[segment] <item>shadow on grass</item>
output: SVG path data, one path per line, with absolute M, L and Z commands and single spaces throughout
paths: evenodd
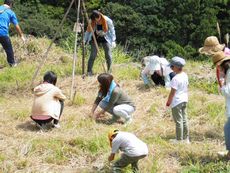
M 49 131 L 53 129 L 52 126 L 52 124 L 51 123 L 47 124 L 41 128 L 37 126 L 34 122 L 30 121 L 25 121 L 27 122 L 24 122 L 20 124 L 19 123 L 16 127 L 16 129 L 20 129 L 26 131 L 36 131 L 34 132 L 42 130 L 43 131 Z
M 197 131 L 195 131 L 191 132 L 191 135 L 190 135 L 193 140 L 196 141 L 203 141 L 207 139 L 213 139 L 224 140 L 224 137 L 222 133 L 219 129 L 209 129 L 209 130 L 201 132 Z
M 136 85 L 136 88 L 141 92 L 148 92 L 152 89 L 150 88 L 154 88 L 154 86 L 146 87 L 147 86 L 143 83 L 140 83 Z
M 208 139 L 223 140 L 224 140 L 224 137 L 221 131 L 222 130 L 217 129 L 213 129 L 215 128 L 203 131 L 190 131 L 190 139 L 192 142 L 195 141 L 200 142 L 204 141 Z M 174 139 L 176 138 L 176 134 L 175 133 L 171 133 L 165 136 L 161 135 L 160 136 L 161 138 L 165 140 Z
M 112 119 L 96 119 L 96 123 L 108 125 L 117 124 L 124 124 L 121 120 L 115 121 L 111 118 Z

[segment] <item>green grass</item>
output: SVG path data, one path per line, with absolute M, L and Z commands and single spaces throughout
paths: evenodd
M 92 155 L 97 154 L 99 154 L 102 150 L 103 152 L 103 149 L 108 147 L 108 142 L 106 137 L 102 136 L 98 137 L 96 137 L 85 139 L 87 138 L 78 137 L 72 140 L 71 140 L 67 143 L 70 143 L 68 144 L 74 147 L 78 147 L 82 150 L 86 152 L 88 152 L 92 154 Z
M 8 110 L 10 116 L 17 120 L 24 120 L 28 118 L 30 114 L 30 109 L 24 109 L 22 110 L 19 109 L 15 110 Z
M 86 103 L 86 99 L 79 93 L 76 93 L 75 97 L 73 101 L 74 106 L 75 105 L 80 106 Z
M 2 163 L 6 158 L 1 152 L 0 155 L 0 163 Z
M 124 66 L 122 69 L 121 67 L 115 70 L 114 70 L 113 74 L 114 72 L 114 77 L 115 75 L 117 79 L 122 80 L 135 80 L 139 79 L 140 74 L 140 70 L 136 67 L 130 66 L 132 65 L 127 65 L 128 66 Z
M 205 79 L 199 79 L 192 77 L 193 78 L 189 78 L 190 87 L 204 91 L 209 94 L 218 94 L 218 85 L 216 81 L 212 81 Z
M 230 164 L 229 162 L 215 161 L 217 162 L 212 162 L 205 164 L 201 164 L 198 162 L 195 164 L 191 164 L 191 165 L 184 168 L 181 172 L 184 173 L 229 173 L 230 171 Z

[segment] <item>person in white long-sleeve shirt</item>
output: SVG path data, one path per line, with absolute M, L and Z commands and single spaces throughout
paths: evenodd
M 111 154 L 108 158 L 109 162 L 110 161 L 114 160 L 115 154 L 119 152 L 120 149 L 123 153 L 120 159 L 117 160 L 114 164 L 112 168 L 112 172 L 115 173 L 121 172 L 121 169 L 131 164 L 133 172 L 136 172 L 138 169 L 138 161 L 148 155 L 148 150 L 147 145 L 133 134 L 132 133 L 124 132 L 115 129 L 115 130 L 110 131 L 108 135 L 110 141 L 110 145 L 112 148 Z
M 224 156 L 228 159 L 230 159 L 230 56 L 226 55 L 223 51 L 216 53 L 212 58 L 214 65 L 221 70 L 222 74 L 225 74 L 220 79 L 219 85 L 220 83 L 220 88 L 221 92 L 225 98 L 226 102 L 226 114 L 227 120 L 224 126 L 225 146 L 226 144 L 227 153 L 223 152 L 218 152 L 219 155 Z
M 155 56 L 150 56 L 144 57 L 142 63 L 144 67 L 144 68 L 141 73 L 141 76 L 146 86 L 149 86 L 150 82 L 149 80 L 150 76 L 151 78 L 156 85 L 161 85 L 167 87 L 165 88 L 169 88 L 171 79 L 175 76 L 175 74 L 171 69 L 169 66 L 169 61 L 168 63 L 167 59 L 154 55 Z

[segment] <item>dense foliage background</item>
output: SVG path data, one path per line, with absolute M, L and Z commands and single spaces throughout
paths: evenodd
M 219 37 L 216 26 L 218 21 L 221 31 L 221 42 L 224 42 L 224 35 L 229 32 L 230 24 L 229 20 L 230 16 L 230 0 L 141 0 L 112 0 L 108 1 L 102 0 L 86 0 L 87 12 L 89 13 L 94 9 L 100 9 L 101 12 L 113 19 L 116 28 L 117 42 L 124 46 L 126 50 L 136 58 L 155 53 L 164 55 L 170 57 L 175 54 L 190 58 L 198 57 L 197 49 L 202 46 L 205 38 L 210 35 L 215 35 Z M 56 29 L 71 1 L 72 0 L 15 0 L 15 4 L 14 9 L 19 19 L 24 32 L 30 34 L 37 36 L 44 36 L 52 37 L 56 31 Z M 76 20 L 76 3 L 72 8 L 64 27 L 58 37 L 57 42 L 63 46 L 69 48 L 73 43 L 74 34 L 72 31 L 74 23 Z

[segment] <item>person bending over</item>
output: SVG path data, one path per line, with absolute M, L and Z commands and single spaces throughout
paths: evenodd
M 91 112 L 92 116 L 98 118 L 103 114 L 106 112 L 108 112 L 113 115 L 113 121 L 115 121 L 119 119 L 119 118 L 123 118 L 124 119 L 126 124 L 127 124 L 131 123 L 132 119 L 132 115 L 131 114 L 135 111 L 135 107 L 129 96 L 117 85 L 113 79 L 112 75 L 107 73 L 103 73 L 99 75 L 97 79 L 99 84 L 99 89 L 98 96 L 97 96 L 92 108 Z M 98 105 L 102 108 L 101 109 L 100 111 L 96 111 L 96 109 Z

